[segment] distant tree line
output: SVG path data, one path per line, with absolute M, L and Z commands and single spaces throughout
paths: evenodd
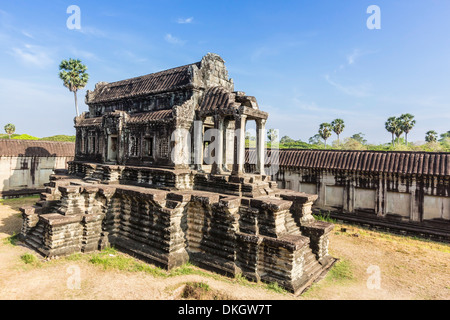
M 443 151 L 450 152 L 450 131 L 439 135 L 436 131 L 432 130 L 428 131 L 425 136 L 426 144 L 416 145 L 409 143 L 408 136 L 416 124 L 413 114 L 406 113 L 397 117 L 395 116 L 389 117 L 385 123 L 385 128 L 391 135 L 391 139 L 390 143 L 376 145 L 367 143 L 363 133 L 359 132 L 341 141 L 340 136 L 343 132 L 345 128 L 345 123 L 343 119 L 336 119 L 329 123 L 325 122 L 320 124 L 317 134 L 309 138 L 308 142 L 293 139 L 288 136 L 283 136 L 280 140 L 280 148 L 320 149 L 325 148 L 353 150 L 374 150 L 387 151 L 391 150 L 430 151 Z M 337 138 L 330 147 L 327 142 L 334 132 Z

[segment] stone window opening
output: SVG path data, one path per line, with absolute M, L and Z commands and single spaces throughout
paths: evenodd
M 129 152 L 130 156 L 135 157 L 137 157 L 139 154 L 139 148 L 140 140 L 138 137 L 132 136 L 130 138 L 130 148 Z
M 145 137 L 144 140 L 144 156 L 151 157 L 155 156 L 154 155 L 153 151 L 154 143 L 154 137 Z
M 96 136 L 94 131 L 90 131 L 89 133 L 88 140 L 88 144 L 87 153 L 94 154 L 96 153 Z

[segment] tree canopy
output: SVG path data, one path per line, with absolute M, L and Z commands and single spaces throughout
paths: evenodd
M 6 132 L 8 135 L 10 139 L 11 137 L 11 135 L 14 134 L 14 133 L 16 129 L 14 124 L 9 123 L 4 126 L 5 133 Z
M 70 91 L 74 93 L 76 113 L 77 117 L 79 115 L 77 100 L 77 96 L 76 94 L 78 90 L 84 88 L 88 82 L 89 76 L 86 72 L 87 68 L 79 59 L 72 59 L 62 61 L 59 67 L 60 71 L 59 76 L 63 83 Z

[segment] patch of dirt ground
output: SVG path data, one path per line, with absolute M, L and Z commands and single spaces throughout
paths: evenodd
M 235 279 L 217 275 L 190 265 L 186 272 L 180 271 L 167 277 L 162 270 L 157 273 L 146 269 L 147 265 L 125 254 L 119 252 L 82 254 L 46 261 L 35 252 L 15 241 L 13 236 L 20 232 L 22 219 L 18 207 L 35 203 L 38 198 L 24 198 L 0 201 L 0 299 L 132 299 L 165 300 L 181 298 L 187 284 L 199 283 L 208 290 L 213 290 L 214 295 L 227 299 L 260 300 L 325 299 L 450 299 L 450 246 L 447 244 L 393 235 L 337 223 L 330 240 L 330 253 L 339 260 L 324 279 L 315 284 L 301 296 L 297 297 L 273 285 L 252 283 L 239 277 Z M 23 258 L 25 254 L 37 256 L 37 261 L 27 264 Z M 102 253 L 101 259 L 95 260 L 91 257 L 100 257 Z

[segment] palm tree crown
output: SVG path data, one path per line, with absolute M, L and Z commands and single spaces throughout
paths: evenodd
M 428 142 L 436 142 L 437 140 L 438 135 L 436 131 L 432 130 L 431 130 L 427 132 L 426 133 L 425 140 Z
M 399 118 L 401 130 L 405 133 L 405 139 L 406 145 L 408 142 L 408 134 L 414 126 L 416 122 L 414 119 L 414 115 L 407 113 L 406 114 L 402 114 Z
M 11 135 L 14 134 L 16 128 L 14 127 L 16 126 L 10 123 L 9 123 L 4 126 L 5 133 L 6 132 L 8 135 L 10 139 L 11 137 Z
M 76 113 L 78 117 L 79 115 L 77 101 L 77 97 L 76 92 L 80 89 L 84 88 L 88 82 L 89 76 L 86 72 L 87 68 L 80 60 L 76 59 L 70 59 L 68 60 L 63 60 L 60 64 L 59 69 L 61 70 L 59 74 L 60 79 L 63 80 L 64 86 L 74 93 Z
M 326 147 L 326 143 L 327 139 L 331 136 L 332 132 L 332 128 L 330 124 L 328 123 L 321 123 L 319 129 L 319 134 L 325 142 L 325 149 Z
M 336 133 L 338 140 L 338 145 L 339 143 L 339 137 L 340 135 L 343 131 L 345 127 L 344 120 L 340 119 L 336 119 L 331 122 L 331 124 L 332 130 Z

